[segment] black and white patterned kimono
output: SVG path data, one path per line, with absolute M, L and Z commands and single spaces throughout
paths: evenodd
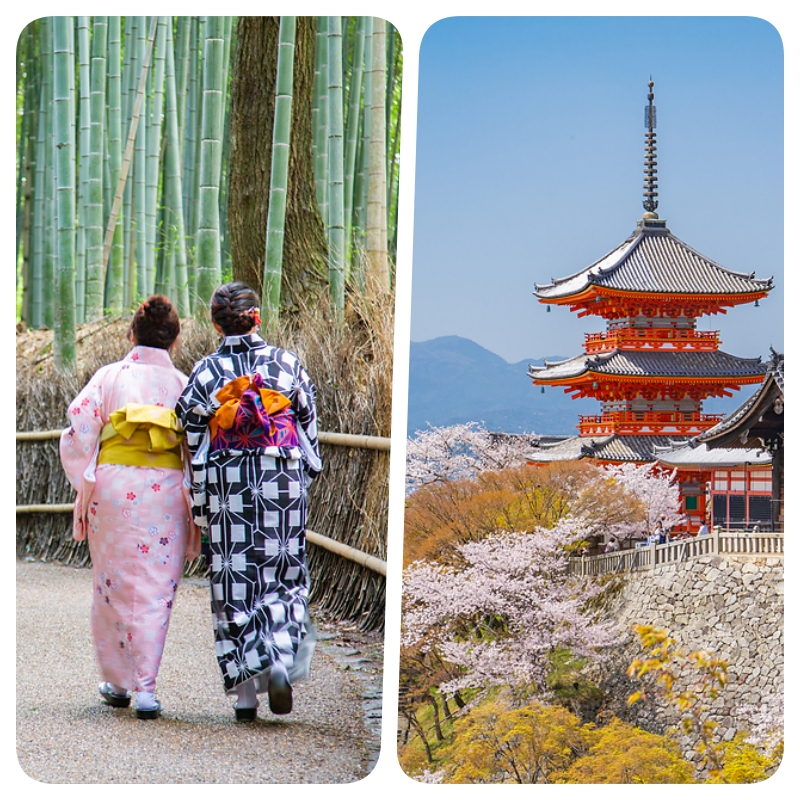
M 257 333 L 226 336 L 217 352 L 197 362 L 175 409 L 186 433 L 194 473 L 193 508 L 196 523 L 206 531 L 209 540 L 212 620 L 215 628 L 216 653 L 227 694 L 233 694 L 241 683 L 253 679 L 258 693 L 265 692 L 271 665 L 279 658 L 293 681 L 307 676 L 315 637 L 308 611 L 309 578 L 306 563 L 306 489 L 322 467 L 319 451 L 314 387 L 296 354 L 268 345 Z M 297 445 L 221 447 L 211 434 L 211 422 L 221 405 L 216 395 L 223 386 L 242 376 L 260 376 L 257 383 L 288 397 L 297 435 Z

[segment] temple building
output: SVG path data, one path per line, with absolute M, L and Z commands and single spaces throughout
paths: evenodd
M 756 525 L 761 530 L 783 531 L 784 518 L 784 355 L 772 350 L 764 380 L 758 390 L 732 413 L 715 426 L 685 443 L 655 449 L 656 460 L 664 467 L 679 469 L 683 475 L 695 474 L 698 481 L 706 480 L 707 516 L 710 525 L 731 529 L 752 530 Z
M 546 285 L 536 284 L 534 293 L 541 303 L 566 306 L 580 316 L 595 315 L 606 320 L 605 332 L 586 334 L 583 353 L 567 360 L 528 367 L 534 385 L 560 387 L 575 398 L 591 397 L 601 401 L 600 414 L 579 416 L 578 435 L 539 449 L 530 459 L 535 462 L 587 457 L 600 463 L 656 462 L 656 452 L 699 436 L 723 421 L 723 415 L 702 413 L 705 398 L 726 396 L 746 385 L 762 383 L 767 368 L 760 358 L 743 358 L 721 351 L 719 332 L 698 330 L 697 322 L 702 316 L 723 313 L 737 305 L 760 302 L 773 287 L 773 281 L 725 269 L 676 237 L 657 213 L 656 111 L 651 80 L 645 112 L 645 149 L 644 214 L 631 235 L 615 249 L 579 272 Z M 690 529 L 695 529 L 705 514 L 704 499 L 709 472 L 677 468 Z

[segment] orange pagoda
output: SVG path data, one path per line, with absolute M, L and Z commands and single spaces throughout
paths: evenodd
M 656 449 L 699 435 L 723 420 L 724 415 L 704 414 L 701 406 L 707 397 L 729 396 L 744 385 L 761 383 L 767 369 L 760 359 L 740 358 L 720 350 L 719 332 L 697 330 L 697 321 L 701 316 L 728 312 L 728 308 L 747 303 L 758 303 L 773 287 L 772 280 L 726 270 L 674 236 L 655 211 L 657 207 L 656 111 L 651 80 L 645 114 L 644 214 L 631 235 L 615 249 L 580 272 L 534 288 L 540 303 L 567 306 L 580 316 L 595 315 L 606 320 L 605 332 L 586 334 L 583 354 L 570 359 L 528 368 L 534 385 L 561 387 L 575 398 L 591 397 L 601 401 L 601 414 L 579 416 L 579 435 L 540 449 L 530 460 L 537 462 L 586 457 L 602 463 L 654 462 Z

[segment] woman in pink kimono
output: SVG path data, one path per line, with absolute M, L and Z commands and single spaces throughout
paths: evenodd
M 73 535 L 78 541 L 87 538 L 93 567 L 92 631 L 103 683 L 98 687 L 103 698 L 112 707 L 128 707 L 135 691 L 137 718 L 154 719 L 161 713 L 161 705 L 155 698 L 156 681 L 175 595 L 185 560 L 194 558 L 199 551 L 199 533 L 191 520 L 189 488 L 184 467 L 182 433 L 173 410 L 188 378 L 173 366 L 169 353 L 181 329 L 178 316 L 167 297 L 153 295 L 135 312 L 128 334 L 134 346 L 123 360 L 100 368 L 68 408 L 70 428 L 61 435 L 60 454 L 65 471 L 76 492 Z

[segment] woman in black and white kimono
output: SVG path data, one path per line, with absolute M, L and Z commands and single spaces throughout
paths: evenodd
M 212 324 L 225 337 L 216 352 L 196 363 L 175 410 L 186 433 L 194 474 L 193 499 L 195 522 L 205 530 L 209 539 L 212 618 L 215 630 L 216 653 L 227 695 L 237 695 L 236 718 L 240 721 L 256 720 L 257 694 L 267 692 L 272 713 L 288 714 L 292 707 L 292 682 L 307 676 L 315 637 L 308 610 L 309 579 L 306 564 L 306 490 L 322 467 L 319 451 L 314 387 L 296 354 L 267 344 L 256 331 L 260 322 L 257 296 L 251 288 L 237 281 L 218 287 L 211 300 Z

